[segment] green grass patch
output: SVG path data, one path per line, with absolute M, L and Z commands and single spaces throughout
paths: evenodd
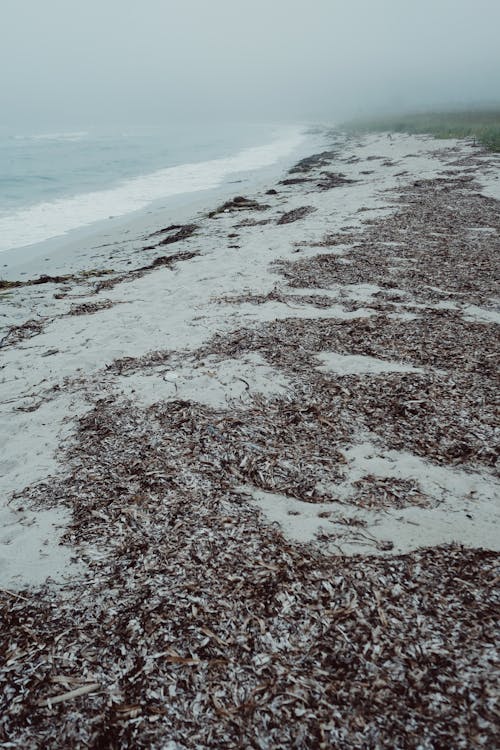
M 427 113 L 385 116 L 375 118 L 354 120 L 343 124 L 343 129 L 352 132 L 364 133 L 371 132 L 403 132 L 411 134 L 429 134 L 439 138 L 469 138 L 491 151 L 500 152 L 500 109 L 494 110 L 478 110 L 436 113 Z

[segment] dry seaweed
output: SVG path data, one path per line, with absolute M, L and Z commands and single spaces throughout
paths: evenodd
M 30 319 L 23 323 L 23 324 L 11 326 L 5 335 L 0 341 L 0 347 L 10 345 L 14 345 L 26 339 L 39 335 L 43 330 L 46 319 Z
M 149 237 L 156 237 L 169 232 L 168 236 L 162 238 L 160 241 L 153 245 L 146 246 L 142 249 L 149 250 L 184 240 L 192 236 L 198 228 L 198 224 L 176 225 L 170 225 L 170 226 L 149 235 Z
M 320 178 L 317 184 L 318 189 L 325 190 L 356 183 L 356 180 L 347 178 L 344 173 L 336 173 L 329 171 L 321 171 Z
M 303 178 L 288 178 L 281 181 L 278 184 L 287 186 L 307 183 L 312 181 L 311 178 L 301 177 Z
M 280 320 L 251 329 L 241 329 L 228 336 L 215 336 L 213 342 L 203 349 L 199 355 L 241 356 L 245 352 L 256 351 L 273 365 L 287 371 L 302 389 L 300 397 L 307 404 L 308 397 L 321 394 L 321 414 L 331 414 L 329 420 L 349 431 L 353 437 L 360 430 L 378 434 L 390 448 L 408 450 L 441 464 L 480 464 L 495 468 L 500 453 L 496 418 L 499 381 L 495 360 L 499 355 L 498 337 L 494 328 L 461 320 L 459 316 L 443 315 L 436 311 L 426 311 L 425 324 L 421 319 L 401 321 L 381 316 L 344 321 L 300 319 Z M 426 372 L 336 376 L 319 372 L 316 353 L 335 350 L 341 354 L 359 354 L 426 368 Z M 478 337 L 483 347 L 478 351 Z
M 259 220 L 251 218 L 243 220 L 234 226 L 234 228 L 239 228 L 253 226 L 263 226 L 271 223 L 272 219 L 265 219 Z
M 284 213 L 280 217 L 276 222 L 278 225 L 289 224 L 301 219 L 317 210 L 315 207 L 309 206 L 303 206 Z
M 103 300 L 98 302 L 93 302 L 83 303 L 76 305 L 72 305 L 69 312 L 69 315 L 83 315 L 92 314 L 100 311 L 104 309 L 108 309 L 119 303 L 117 303 L 110 300 Z
M 254 200 L 239 196 L 236 197 L 226 202 L 214 210 L 208 213 L 208 218 L 214 218 L 223 213 L 239 212 L 248 210 L 255 211 L 261 211 L 269 209 L 271 207 L 266 204 L 261 204 Z
M 332 151 L 326 151 L 312 155 L 301 160 L 289 170 L 289 174 L 301 173 L 306 174 L 321 167 L 327 166 L 336 158 L 337 154 Z
M 500 275 L 500 214 L 497 201 L 474 192 L 474 184 L 462 178 L 439 179 L 422 180 L 402 191 L 398 200 L 402 207 L 393 216 L 366 221 L 361 230 L 325 237 L 325 246 L 350 243 L 351 247 L 348 265 L 334 255 L 325 254 L 293 262 L 280 262 L 277 266 L 292 286 L 325 288 L 333 284 L 348 284 L 367 283 L 407 290 L 417 302 L 428 303 L 451 299 L 484 306 L 488 298 L 497 294 Z
M 270 302 L 280 302 L 290 307 L 296 307 L 307 305 L 319 308 L 325 308 L 330 307 L 336 303 L 331 297 L 315 294 L 307 295 L 289 294 L 279 289 L 275 288 L 266 294 L 244 294 L 217 298 L 217 302 L 238 305 L 244 303 L 248 303 L 258 305 Z
M 21 286 L 23 282 L 17 281 L 11 281 L 3 279 L 0 279 L 0 290 L 6 290 L 14 288 Z
M 94 269 L 83 271 L 79 273 L 53 276 L 43 274 L 37 278 L 24 281 L 17 280 L 13 281 L 5 280 L 0 279 L 0 289 L 7 289 L 30 286 L 35 286 L 52 283 L 66 283 L 72 281 L 79 282 L 88 278 L 105 276 L 113 273 L 113 269 Z
M 418 483 L 414 480 L 408 480 L 376 477 L 372 475 L 367 475 L 353 483 L 356 491 L 349 499 L 350 504 L 364 508 L 388 509 L 393 508 L 401 509 L 411 506 L 428 507 L 432 505 L 430 500 L 421 489 Z
M 158 257 L 150 263 L 127 272 L 102 281 L 95 285 L 94 292 L 98 293 L 104 290 L 109 290 L 113 288 L 118 284 L 142 277 L 146 273 L 160 267 L 172 268 L 177 262 L 189 260 L 199 255 L 199 252 L 193 251 L 183 251 L 171 255 Z
M 495 554 L 450 546 L 387 559 L 334 557 L 286 541 L 278 531 L 264 525 L 230 488 L 231 473 L 214 462 L 212 450 L 223 452 L 226 433 L 218 414 L 182 401 L 142 411 L 131 405 L 100 402 L 80 423 L 78 442 L 73 449 L 69 475 L 62 481 L 32 489 L 33 500 L 60 503 L 61 495 L 73 506 L 74 522 L 67 536 L 74 543 L 105 545 L 106 555 L 90 560 L 86 580 L 72 583 L 61 596 L 55 589 L 2 597 L 4 678 L 0 738 L 15 747 L 28 747 L 33 740 L 45 747 L 204 747 L 379 747 L 452 746 L 458 748 L 494 744 L 495 720 L 493 668 L 498 572 Z M 233 414 L 233 430 L 245 431 Z

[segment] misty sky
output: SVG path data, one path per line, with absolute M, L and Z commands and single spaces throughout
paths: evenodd
M 0 83 L 2 127 L 67 126 L 110 124 L 154 124 L 173 119 L 232 119 L 324 121 L 381 109 L 396 110 L 500 100 L 500 0 L 0 0 Z

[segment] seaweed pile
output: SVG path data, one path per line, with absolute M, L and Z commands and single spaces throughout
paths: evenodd
M 36 595 L 2 593 L 3 702 L 0 735 L 5 746 L 90 747 L 381 747 L 491 746 L 494 741 L 494 695 L 490 671 L 494 661 L 496 560 L 494 553 L 448 546 L 391 558 L 325 556 L 309 545 L 289 544 L 279 531 L 265 525 L 233 490 L 230 467 L 213 462 L 212 444 L 224 451 L 223 415 L 182 401 L 156 405 L 144 412 L 131 405 L 102 401 L 80 423 L 78 443 L 74 446 L 71 475 L 63 482 L 31 490 L 44 503 L 71 502 L 75 520 L 66 537 L 78 550 L 97 548 L 100 553 L 88 554 L 89 571 L 81 582 L 73 582 L 61 596 L 49 587 Z
M 336 255 L 326 253 L 292 263 L 286 260 L 276 265 L 292 287 L 327 287 L 332 284 L 351 284 L 366 283 L 375 284 L 387 290 L 396 289 L 406 291 L 413 300 L 423 303 L 432 303 L 452 299 L 473 304 L 488 305 L 488 298 L 498 293 L 498 284 L 500 276 L 500 215 L 497 201 L 477 192 L 477 187 L 467 175 L 414 181 L 410 187 L 401 189 L 397 202 L 402 206 L 394 216 L 386 219 L 366 219 L 361 231 L 348 231 L 324 237 L 324 247 L 330 247 L 338 244 L 351 245 L 347 263 Z
M 279 225 L 292 223 L 303 218 L 316 210 L 313 206 L 305 206 L 283 213 L 277 221 Z
M 158 247 L 182 241 L 192 236 L 198 228 L 198 225 L 194 224 L 178 225 L 174 224 L 168 226 L 149 235 L 149 238 L 161 236 L 163 238 L 153 245 L 147 246 L 142 249 L 146 250 L 156 249 Z
M 242 196 L 236 196 L 236 197 L 226 202 L 214 210 L 208 213 L 208 218 L 216 218 L 218 215 L 228 213 L 246 211 L 263 211 L 269 209 L 269 205 L 265 204 L 260 204 L 256 201 Z
M 306 410 L 308 399 L 316 400 L 316 411 L 337 425 L 344 425 L 349 434 L 367 430 L 378 435 L 391 449 L 408 450 L 442 464 L 481 464 L 495 468 L 499 457 L 498 428 L 496 416 L 499 378 L 495 362 L 500 352 L 496 327 L 462 320 L 458 315 L 442 311 L 426 310 L 425 320 L 395 320 L 384 314 L 347 321 L 304 319 L 287 319 L 269 323 L 254 329 L 241 329 L 226 337 L 216 336 L 203 353 L 237 357 L 245 352 L 256 351 L 274 366 L 284 369 L 302 384 L 300 395 Z M 337 379 L 317 371 L 316 355 L 326 350 L 346 354 L 359 354 L 426 367 L 422 373 L 386 373 L 382 376 L 350 375 Z

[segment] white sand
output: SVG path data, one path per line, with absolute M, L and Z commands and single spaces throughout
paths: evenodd
M 384 360 L 364 355 L 347 355 L 334 352 L 321 352 L 316 356 L 323 364 L 317 368 L 323 372 L 329 372 L 341 375 L 357 374 L 375 374 L 387 372 L 422 372 L 422 368 L 417 368 L 403 363 Z
M 385 191 L 418 179 L 435 177 L 444 166 L 435 153 L 443 149 L 443 141 L 406 136 L 364 138 L 353 151 L 363 160 L 373 153 L 393 159 L 395 165 L 381 168 L 378 161 L 338 164 L 338 170 L 360 181 L 331 191 L 305 194 L 301 185 L 269 197 L 259 190 L 252 196 L 271 205 L 270 211 L 221 216 L 210 221 L 197 214 L 203 229 L 187 241 L 167 248 L 168 253 L 187 249 L 201 252 L 199 257 L 178 264 L 174 270 L 159 269 L 93 297 L 86 283 L 72 285 L 66 298 L 53 298 L 69 287 L 64 284 L 25 287 L 0 296 L 0 325 L 6 327 L 33 319 L 44 319 L 45 325 L 41 334 L 0 350 L 1 381 L 0 418 L 1 515 L 8 530 L 0 540 L 0 586 L 13 588 L 38 583 L 48 576 L 61 577 L 75 551 L 59 545 L 61 523 L 69 522 L 68 514 L 14 510 L 22 505 L 22 491 L 27 485 L 64 472 L 60 450 L 73 433 L 77 418 L 88 410 L 96 397 L 111 394 L 128 396 L 146 404 L 162 399 L 189 398 L 222 408 L 234 398 L 244 405 L 249 393 L 283 394 L 291 387 L 286 378 L 276 373 L 261 358 L 247 355 L 223 362 L 206 361 L 203 367 L 192 369 L 186 364 L 171 373 L 164 368 L 126 377 L 105 369 L 116 358 L 139 357 L 156 350 L 184 351 L 187 357 L 217 332 L 226 333 L 256 322 L 290 317 L 347 319 L 370 314 L 368 310 L 349 311 L 339 303 L 329 308 L 271 302 L 260 305 L 219 302 L 243 294 L 265 294 L 285 284 L 282 277 L 268 268 L 272 260 L 297 258 L 297 243 L 316 242 L 346 226 L 359 226 L 363 219 L 392 214 Z M 447 500 L 442 509 L 379 515 L 370 531 L 384 538 L 394 538 L 397 550 L 453 539 L 465 544 L 498 547 L 491 533 L 491 495 L 492 479 L 485 474 L 476 479 L 481 489 L 473 523 L 457 522 L 467 504 L 468 479 L 454 474 L 459 488 L 448 481 Z M 166 224 L 155 214 L 149 227 L 147 216 L 111 234 L 108 229 L 91 240 L 87 237 L 58 246 L 53 258 L 30 261 L 29 276 L 87 268 L 132 268 L 148 262 L 151 256 L 142 250 L 146 233 Z M 241 218 L 277 218 L 282 212 L 307 204 L 318 210 L 294 224 L 233 228 Z M 282 512 L 275 518 L 280 499 L 260 504 L 271 520 L 279 520 L 285 531 L 310 539 L 315 508 L 300 511 L 300 529 L 293 530 Z M 121 303 L 90 315 L 67 316 L 72 305 L 99 300 Z M 376 366 L 366 358 L 337 356 L 335 367 L 346 372 Z M 346 299 L 369 300 L 379 289 L 368 284 L 346 287 Z M 380 453 L 378 471 L 393 477 L 400 460 Z M 11 256 L 0 259 L 9 265 L 0 274 L 15 279 L 20 269 Z M 349 454 L 354 476 L 367 455 Z M 413 465 L 409 458 L 411 475 L 430 472 L 429 466 Z M 378 372 L 403 365 L 377 362 Z M 348 540 L 343 550 L 358 552 L 363 549 Z M 319 250 L 301 243 L 302 252 L 315 254 Z M 306 292 L 335 295 L 338 290 L 310 290 Z M 359 176 L 362 169 L 374 169 L 373 175 Z M 228 233 L 238 233 L 238 238 L 227 240 Z M 13 492 L 20 496 L 10 503 Z M 446 512 L 456 507 L 455 516 Z M 396 176 L 404 168 L 406 176 Z
M 237 359 L 227 359 L 221 361 L 214 357 L 206 357 L 202 365 L 194 362 L 174 369 L 163 366 L 148 371 L 125 376 L 121 383 L 121 394 L 135 400 L 144 405 L 150 405 L 159 401 L 186 400 L 194 401 L 215 408 L 226 408 L 232 404 L 243 405 L 249 402 L 251 396 L 258 394 L 269 396 L 279 396 L 291 389 L 290 382 L 283 374 L 268 366 L 258 354 L 248 353 Z

